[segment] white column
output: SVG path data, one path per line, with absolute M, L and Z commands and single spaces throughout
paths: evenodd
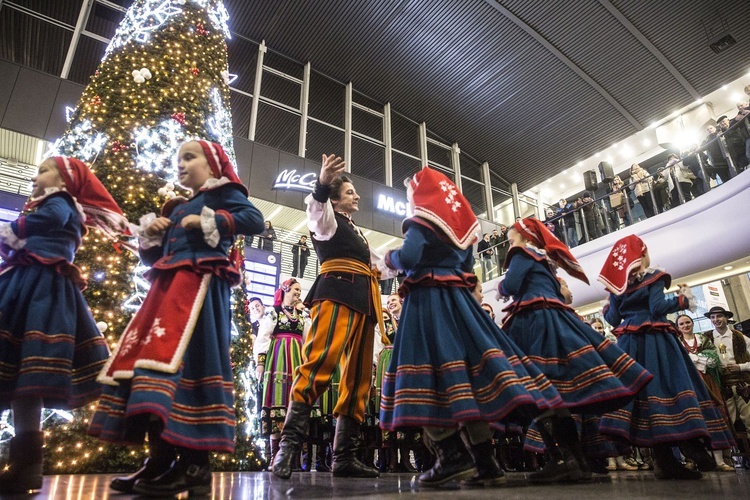
M 383 133 L 385 152 L 384 164 L 385 168 L 385 181 L 386 185 L 392 187 L 393 185 L 392 158 L 392 147 L 391 114 L 391 107 L 390 103 L 385 103 L 383 110 Z
M 352 103 L 353 85 L 350 81 L 346 86 L 345 97 L 345 122 L 344 126 L 345 130 L 344 158 L 346 165 L 345 171 L 351 172 L 351 168 L 352 154 L 351 150 L 352 128 Z
M 257 124 L 258 110 L 263 72 L 264 54 L 268 51 L 264 39 L 258 47 L 258 55 L 256 65 L 256 70 L 254 83 L 252 100 L 250 121 L 248 139 L 255 142 Z
M 60 77 L 64 79 L 68 78 L 69 73 L 79 41 L 81 33 L 85 28 L 94 0 L 85 0 L 82 4 L 78 18 L 63 66 Z
M 306 139 L 308 119 L 309 91 L 311 65 L 308 60 L 304 67 L 303 79 L 300 100 L 300 109 L 301 113 L 299 142 L 298 151 L 298 156 L 304 158 L 306 151 Z

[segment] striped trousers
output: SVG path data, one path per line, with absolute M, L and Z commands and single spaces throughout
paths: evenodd
M 321 301 L 314 303 L 311 311 L 312 325 L 304 345 L 302 363 L 297 369 L 292 389 L 292 401 L 313 405 L 328 388 L 337 365 L 341 365 L 341 380 L 339 388 L 339 398 L 334 410 L 334 416 L 344 415 L 352 417 L 361 423 L 364 419 L 365 405 L 370 393 L 374 336 L 374 322 L 367 316 L 340 304 L 330 301 Z

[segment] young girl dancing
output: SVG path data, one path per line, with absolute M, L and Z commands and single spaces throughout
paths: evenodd
M 552 459 L 541 469 L 528 477 L 533 482 L 545 482 L 590 478 L 591 471 L 582 451 L 575 423 L 570 412 L 597 415 L 625 406 L 652 377 L 649 373 L 614 344 L 601 336 L 585 323 L 565 301 L 555 271 L 558 266 L 577 279 L 589 283 L 584 272 L 567 247 L 537 219 L 521 219 L 507 232 L 511 247 L 505 261 L 507 272 L 503 281 L 499 286 L 499 296 L 514 298 L 512 304 L 505 309 L 507 313 L 503 327 L 523 352 L 527 354 L 558 390 L 564 401 L 564 409 L 547 412 L 533 424 L 540 434 Z
M 240 283 L 241 277 L 229 253 L 236 234 L 259 234 L 263 229 L 263 216 L 247 199 L 247 190 L 241 183 L 221 146 L 207 141 L 188 141 L 179 148 L 178 182 L 194 194 L 190 199 L 174 198 L 165 204 L 160 218 L 151 213 L 140 220 L 140 251 L 143 261 L 152 266 L 149 276 L 152 284 L 142 306 L 124 331 L 114 354 L 97 379 L 108 385 L 93 416 L 89 433 L 111 442 L 142 444 L 145 433 L 149 436 L 150 457 L 143 468 L 129 477 L 117 478 L 110 483 L 113 490 L 156 496 L 175 495 L 185 491 L 201 495 L 211 490 L 211 471 L 208 463 L 209 451 L 232 452 L 234 448 L 234 388 L 230 358 L 230 286 Z
M 702 473 L 685 468 L 679 463 L 671 451 L 671 446 L 679 446 L 683 454 L 694 461 L 702 471 L 716 470 L 716 463 L 706 450 L 708 444 L 714 449 L 729 449 L 734 442 L 718 409 L 709 394 L 687 351 L 681 347 L 676 329 L 666 319 L 667 314 L 690 308 L 693 297 L 687 285 L 681 285 L 678 296 L 667 299 L 663 291 L 671 285 L 671 277 L 665 272 L 650 268 L 650 259 L 646 246 L 638 236 L 630 235 L 615 243 L 598 278 L 610 293 L 608 305 L 604 309 L 604 318 L 614 327 L 613 332 L 618 338 L 618 346 L 643 365 L 654 375 L 654 380 L 627 406 L 603 417 L 599 432 L 629 441 L 636 446 L 653 448 L 655 462 L 654 475 L 660 479 L 699 479 Z
M 99 228 L 111 237 L 127 231 L 127 222 L 118 206 L 101 183 L 84 163 L 72 158 L 54 157 L 43 161 L 32 181 L 33 192 L 20 217 L 12 223 L 0 223 L 0 247 L 4 261 L 0 269 L 0 411 L 12 408 L 15 434 L 10 443 L 9 465 L 0 476 L 0 493 L 20 493 L 42 487 L 42 449 L 41 408 L 69 409 L 83 406 L 97 399 L 102 389 L 95 379 L 109 355 L 109 350 L 81 293 L 86 284 L 78 268 L 72 262 L 88 226 Z
M 469 478 L 468 483 L 474 485 L 496 485 L 504 483 L 504 474 L 493 452 L 491 424 L 507 421 L 525 423 L 541 410 L 559 407 L 562 402 L 557 392 L 534 365 L 491 319 L 472 295 L 477 280 L 473 270 L 472 245 L 475 241 L 478 224 L 469 203 L 445 175 L 425 167 L 407 183 L 407 195 L 414 216 L 404 222 L 405 240 L 402 248 L 388 252 L 385 261 L 388 268 L 406 271 L 407 276 L 399 292 L 405 297 L 389 367 L 383 378 L 381 402 L 381 427 L 389 432 L 401 427 L 423 427 L 438 454 L 436 464 L 418 477 L 422 486 L 437 486 L 452 480 Z M 466 449 L 458 429 L 466 430 L 471 452 Z

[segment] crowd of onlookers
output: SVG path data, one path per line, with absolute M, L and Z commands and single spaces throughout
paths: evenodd
M 722 116 L 716 119 L 716 123 L 707 127 L 708 134 L 701 144 L 676 154 L 670 154 L 665 162 L 651 172 L 635 162 L 625 175 L 615 175 L 598 197 L 588 189 L 573 200 L 560 199 L 557 207 L 550 206 L 545 209 L 545 222 L 550 230 L 571 248 L 643 219 L 651 217 L 691 200 L 705 193 L 713 186 L 729 181 L 732 177 L 745 170 L 750 162 L 750 107 L 747 101 L 737 103 L 738 113 L 733 117 Z

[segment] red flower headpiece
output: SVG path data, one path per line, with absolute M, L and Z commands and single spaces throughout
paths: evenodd
M 644 242 L 637 235 L 629 235 L 617 241 L 614 245 L 607 258 L 597 280 L 604 284 L 607 290 L 616 295 L 621 295 L 627 288 L 630 274 L 641 266 L 642 260 L 647 248 Z
M 426 166 L 410 180 L 410 185 L 413 190 L 414 214 L 431 222 L 444 232 L 451 241 L 461 249 L 466 249 L 476 241 L 479 228 L 479 222 L 474 214 L 468 201 L 448 177 L 437 171 Z
M 548 257 L 572 276 L 588 284 L 589 281 L 578 261 L 571 253 L 567 246 L 556 237 L 541 221 L 531 218 L 527 218 L 516 222 L 512 227 L 514 229 L 538 248 L 545 251 Z

